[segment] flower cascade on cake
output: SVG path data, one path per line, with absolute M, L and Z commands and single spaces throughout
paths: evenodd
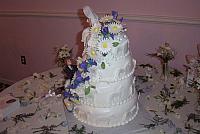
M 123 125 L 127 123 L 133 119 L 136 115 L 138 111 L 137 98 L 137 94 L 135 90 L 135 78 L 133 74 L 136 65 L 136 61 L 132 58 L 129 49 L 129 41 L 127 36 L 125 33 L 126 30 L 125 25 L 122 24 L 123 18 L 118 18 L 118 14 L 116 11 L 112 11 L 111 15 L 106 15 L 100 18 L 92 11 L 90 7 L 87 6 L 82 9 L 84 13 L 88 19 L 91 26 L 85 29 L 82 34 L 82 40 L 84 43 L 84 50 L 82 56 L 78 58 L 77 63 L 78 70 L 75 74 L 70 84 L 66 86 L 71 92 L 79 96 L 79 104 L 75 105 L 74 114 L 77 119 L 90 125 L 97 127 L 111 127 Z

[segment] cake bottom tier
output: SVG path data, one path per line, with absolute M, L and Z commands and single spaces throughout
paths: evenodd
M 102 108 L 94 107 L 82 104 L 76 106 L 74 112 L 74 116 L 80 121 L 92 126 L 97 127 L 114 127 L 118 126 L 123 125 L 134 119 L 137 114 L 139 109 L 137 101 L 137 97 L 135 96 L 127 102 L 123 104 L 106 108 Z

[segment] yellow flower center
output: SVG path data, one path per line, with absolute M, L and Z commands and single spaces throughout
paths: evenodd
M 118 29 L 118 27 L 117 26 L 113 26 L 112 29 L 113 31 L 117 31 Z
M 93 50 L 91 50 L 91 55 L 94 56 L 96 55 L 96 52 Z
M 94 27 L 94 32 L 96 32 L 96 34 L 99 30 L 99 28 L 97 26 L 95 29 Z
M 108 46 L 107 42 L 105 42 L 102 44 L 103 48 L 107 48 Z

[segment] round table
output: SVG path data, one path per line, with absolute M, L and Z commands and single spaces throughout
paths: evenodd
M 61 73 L 63 69 L 59 68 L 51 69 L 45 72 L 39 74 L 35 74 L 16 83 L 9 87 L 1 93 L 1 96 L 11 93 L 16 97 L 22 96 L 26 94 L 24 91 L 34 91 L 37 93 L 37 97 L 32 100 L 31 104 L 21 107 L 17 110 L 8 118 L 4 121 L 0 121 L 0 133 L 8 127 L 10 132 L 15 133 L 25 134 L 32 133 L 37 129 L 34 128 L 39 128 L 43 126 L 57 125 L 64 122 L 67 126 L 61 125 L 55 128 L 60 131 L 52 131 L 53 133 L 60 134 L 66 134 L 73 126 L 77 124 L 78 128 L 84 125 L 87 133 L 104 134 L 148 134 L 175 134 L 183 134 L 189 132 L 185 128 L 185 123 L 187 123 L 187 118 L 190 113 L 194 113 L 196 102 L 196 96 L 193 89 L 186 87 L 184 83 L 180 83 L 184 76 L 176 77 L 169 76 L 168 80 L 164 81 L 160 79 L 160 73 L 158 68 L 156 71 L 151 72 L 152 79 L 148 79 L 146 82 L 144 79 L 138 79 L 142 77 L 146 79 L 147 73 L 146 75 L 147 69 L 142 67 L 137 67 L 135 74 L 138 78 L 136 84 L 136 90 L 140 93 L 139 104 L 139 111 L 137 115 L 134 120 L 123 126 L 116 127 L 112 128 L 100 128 L 92 127 L 80 122 L 74 117 L 72 113 L 67 112 L 63 104 L 63 97 L 43 97 L 48 94 L 48 90 L 56 85 L 59 86 L 59 82 L 64 81 L 64 75 Z M 175 92 L 169 97 L 171 104 L 179 100 L 183 100 L 185 96 L 188 102 L 182 106 L 176 109 L 172 112 L 163 111 L 167 109 L 165 109 L 166 102 L 163 102 L 161 93 L 166 92 L 165 90 L 170 88 L 173 86 L 177 86 L 169 90 Z M 15 126 L 15 122 L 11 118 L 20 113 L 31 113 L 37 109 L 38 105 L 42 108 L 34 115 L 30 118 L 24 118 L 25 122 L 19 121 Z M 50 113 L 54 113 L 55 117 L 54 116 L 46 117 Z M 191 119 L 190 124 L 197 125 Z M 35 133 L 37 134 L 41 133 L 41 131 Z M 163 124 L 162 121 L 167 121 Z

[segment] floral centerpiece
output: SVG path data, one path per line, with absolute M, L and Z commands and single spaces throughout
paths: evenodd
M 159 47 L 156 51 L 156 53 L 148 54 L 148 56 L 155 57 L 159 59 L 161 63 L 162 67 L 162 74 L 164 78 L 165 81 L 167 78 L 168 72 L 169 74 L 168 69 L 168 62 L 174 59 L 175 57 L 175 51 L 173 50 L 172 49 L 169 44 L 170 43 L 165 43 Z

